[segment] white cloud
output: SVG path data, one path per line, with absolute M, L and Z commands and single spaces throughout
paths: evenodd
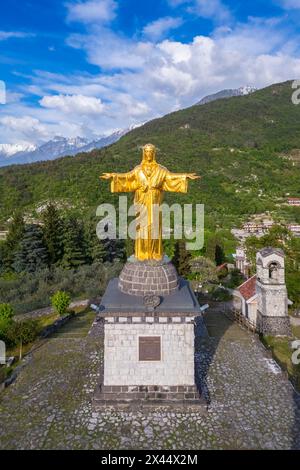
M 168 0 L 168 4 L 173 7 L 177 7 L 177 6 L 191 2 L 193 0 Z
M 40 97 L 40 106 L 31 107 L 18 101 L 8 103 L 5 107 L 6 114 L 11 116 L 30 116 L 33 122 L 18 121 L 18 129 L 12 130 L 12 121 L 0 121 L 0 134 L 5 136 L 7 142 L 15 143 L 16 139 L 35 142 L 59 134 L 69 137 L 84 136 L 93 138 L 112 129 L 122 128 L 157 117 L 198 102 L 205 95 L 226 88 L 232 88 L 247 84 L 261 87 L 300 76 L 300 59 L 298 55 L 298 38 L 290 35 L 284 24 L 250 17 L 247 24 L 238 24 L 234 27 L 216 28 L 211 36 L 197 35 L 188 43 L 168 39 L 158 42 L 143 39 L 130 39 L 114 33 L 107 28 L 92 26 L 86 34 L 70 36 L 69 43 L 72 47 L 80 48 L 85 52 L 88 62 L 99 67 L 99 74 L 78 73 L 73 75 L 64 75 L 40 71 L 34 73 L 29 86 L 16 90 L 25 94 L 32 93 Z
M 32 33 L 28 33 L 16 31 L 0 31 L 0 41 L 6 40 L 12 38 L 26 38 L 36 36 Z
M 300 0 L 277 0 L 277 4 L 278 2 L 283 8 L 288 10 L 291 9 L 291 10 L 296 9 L 300 9 Z
M 105 110 L 105 106 L 99 98 L 88 96 L 80 95 L 52 95 L 44 96 L 40 101 L 41 106 L 48 108 L 57 109 L 67 114 L 72 113 L 80 113 L 86 115 L 99 114 Z
M 193 6 L 189 7 L 188 11 L 198 14 L 200 17 L 209 18 L 215 19 L 219 21 L 225 21 L 230 19 L 231 15 L 229 9 L 223 4 L 221 0 L 195 0 Z
M 134 118 L 142 118 L 148 114 L 151 110 L 149 106 L 144 102 L 140 102 L 134 99 L 131 95 L 127 94 L 123 93 L 125 94 L 119 94 L 118 98 L 119 108 L 121 112 L 128 116 L 129 115 Z
M 156 20 L 146 25 L 143 30 L 144 35 L 149 38 L 155 41 L 162 38 L 165 34 L 169 32 L 170 30 L 178 28 L 183 22 L 182 18 L 176 17 L 164 17 Z
M 66 5 L 68 12 L 67 19 L 70 21 L 76 21 L 84 23 L 94 23 L 96 24 L 109 22 L 114 19 L 116 15 L 117 3 L 113 0 L 91 0 L 86 2 L 68 3 Z
M 79 34 L 72 34 L 67 41 L 68 45 L 75 48 L 85 50 L 90 63 L 97 65 L 104 69 L 138 69 L 143 68 L 148 55 L 152 52 L 153 46 L 152 42 L 137 41 L 120 36 L 108 29 L 101 27 L 94 28 L 92 33 L 87 35 Z
M 46 138 L 48 134 L 46 126 L 37 119 L 29 115 L 21 117 L 16 117 L 12 115 L 6 115 L 0 119 L 0 124 L 5 131 L 14 136 L 15 140 L 14 142 L 18 142 L 26 140 L 33 141 L 37 141 L 40 139 Z
M 228 21 L 231 17 L 231 13 L 228 7 L 220 0 L 168 0 L 169 5 L 176 8 L 177 7 L 183 5 L 185 6 L 187 12 L 191 13 L 204 18 L 211 19 L 219 21 Z

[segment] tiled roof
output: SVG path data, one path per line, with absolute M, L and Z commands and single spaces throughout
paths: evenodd
M 256 275 L 254 275 L 238 287 L 238 290 L 245 300 L 247 300 L 254 296 L 256 293 Z

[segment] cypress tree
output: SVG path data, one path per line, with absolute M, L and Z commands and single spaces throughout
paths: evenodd
M 184 240 L 180 240 L 176 242 L 175 247 L 173 262 L 176 268 L 179 275 L 182 276 L 187 276 L 191 271 L 190 263 L 191 259 L 191 255 L 186 249 L 185 242 Z
M 63 254 L 63 228 L 62 221 L 59 215 L 59 213 L 54 204 L 51 203 L 47 205 L 46 209 L 43 214 L 43 229 L 45 242 L 48 250 L 49 256 L 49 264 L 55 264 L 62 260 Z
M 225 256 L 221 241 L 219 237 L 215 235 L 212 235 L 208 240 L 206 247 L 206 256 L 216 263 L 217 266 L 221 265 L 225 260 Z
M 126 250 L 125 241 L 122 239 L 110 239 L 108 238 L 102 241 L 105 249 L 106 256 L 105 254 L 105 261 L 113 262 L 114 261 L 118 260 L 122 261 L 126 260 Z
M 47 248 L 45 244 L 43 236 L 43 232 L 40 226 L 33 224 L 25 226 L 24 234 L 14 258 L 13 266 L 16 272 L 23 272 L 23 271 L 31 273 L 45 268 L 48 266 L 48 255 Z
M 15 255 L 19 248 L 20 243 L 23 237 L 25 230 L 25 225 L 24 221 L 23 216 L 20 212 L 16 212 L 13 216 L 8 228 L 8 233 L 3 250 L 3 267 L 7 269 L 12 269 Z
M 219 266 L 224 263 L 226 259 L 223 248 L 220 244 L 217 244 L 215 248 L 215 261 L 217 266 Z
M 6 265 L 5 263 L 6 259 L 6 246 L 4 242 L 0 242 L 0 273 L 5 271 Z
M 91 217 L 85 227 L 85 235 L 87 246 L 87 252 L 90 263 L 97 262 L 103 262 L 106 257 L 106 250 L 102 239 L 101 241 L 97 236 L 96 230 L 96 226 L 97 222 L 95 218 Z
M 63 267 L 67 269 L 75 268 L 84 264 L 88 263 L 87 249 L 84 234 L 84 227 L 82 223 L 77 218 L 73 216 L 69 216 L 65 221 L 64 226 L 63 242 L 64 248 L 64 254 L 62 262 Z

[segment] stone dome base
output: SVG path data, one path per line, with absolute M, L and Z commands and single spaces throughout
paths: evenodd
M 160 261 L 139 261 L 132 257 L 130 257 L 120 274 L 118 285 L 119 289 L 124 293 L 137 296 L 144 296 L 148 294 L 159 295 L 167 295 L 177 290 L 179 283 L 179 277 L 174 266 L 166 256 Z

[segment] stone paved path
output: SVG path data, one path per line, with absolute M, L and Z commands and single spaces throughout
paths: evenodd
M 204 319 L 211 337 L 198 336 L 196 340 L 196 360 L 199 379 L 207 398 L 211 403 L 207 412 L 202 410 L 182 410 L 159 408 L 140 410 L 94 409 L 91 402 L 103 355 L 102 327 L 99 323 L 91 336 L 87 334 L 92 317 L 69 324 L 34 352 L 31 362 L 22 372 L 17 382 L 0 394 L 0 448 L 29 449 L 182 449 L 221 449 L 268 448 L 285 449 L 300 448 L 300 401 L 289 382 L 285 380 L 281 372 L 267 356 L 258 339 L 231 322 L 219 311 L 210 309 Z

